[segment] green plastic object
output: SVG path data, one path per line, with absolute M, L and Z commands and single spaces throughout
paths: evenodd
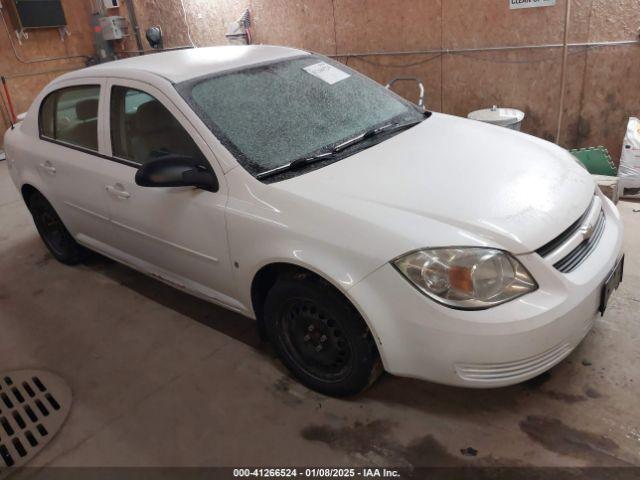
M 592 174 L 610 176 L 617 176 L 617 169 L 614 164 L 608 151 L 605 147 L 601 146 L 597 147 L 594 147 L 570 150 L 570 151 L 587 169 Z

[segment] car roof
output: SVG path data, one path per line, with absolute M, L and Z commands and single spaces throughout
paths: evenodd
M 308 55 L 309 52 L 286 47 L 262 45 L 249 45 L 245 46 L 218 46 L 167 51 L 143 55 L 104 63 L 72 72 L 61 76 L 57 80 L 61 81 L 85 77 L 107 76 L 120 77 L 137 77 L 136 73 L 150 73 L 158 75 L 174 83 L 261 63 L 273 61 L 301 55 Z

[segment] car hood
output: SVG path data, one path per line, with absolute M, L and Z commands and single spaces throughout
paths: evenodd
M 517 254 L 534 251 L 568 228 L 587 208 L 594 194 L 595 185 L 590 175 L 574 161 L 570 153 L 552 143 L 511 130 L 447 115 L 435 114 L 419 125 L 373 147 L 328 166 L 273 185 L 296 195 L 339 211 L 380 225 L 386 221 L 397 229 L 413 230 L 425 226 L 415 237 L 416 247 L 432 246 L 468 238 L 468 245 L 482 243 L 507 249 Z M 441 235 L 443 223 L 458 230 L 458 240 L 451 240 L 451 235 Z M 395 217 L 403 219 L 404 226 L 393 221 Z

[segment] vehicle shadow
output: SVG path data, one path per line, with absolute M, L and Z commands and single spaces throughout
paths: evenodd
M 236 313 L 186 293 L 124 265 L 98 254 L 93 254 L 83 262 L 83 267 L 99 273 L 149 299 L 238 341 L 266 354 L 269 353 L 268 344 L 259 337 L 256 326 L 255 321 Z

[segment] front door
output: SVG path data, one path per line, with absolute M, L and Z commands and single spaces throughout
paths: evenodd
M 141 82 L 113 80 L 108 83 L 110 112 L 108 118 L 111 135 L 111 154 L 114 159 L 111 175 L 115 180 L 105 188 L 110 197 L 109 208 L 116 233 L 116 246 L 128 261 L 169 283 L 234 308 L 239 307 L 233 296 L 225 220 L 226 186 L 223 175 L 212 152 L 190 124 L 170 100 L 154 87 Z M 134 180 L 137 167 L 166 155 L 182 155 L 201 158 L 203 162 L 209 162 L 218 177 L 220 188 L 216 193 L 190 187 L 164 188 L 139 187 Z

